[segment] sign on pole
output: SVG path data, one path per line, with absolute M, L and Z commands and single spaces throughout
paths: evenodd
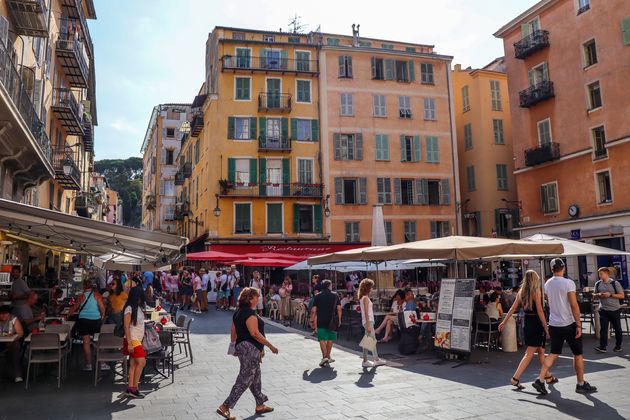
M 472 326 L 473 302 L 474 297 L 475 279 L 442 279 L 441 284 L 436 327 L 435 346 L 444 350 L 453 350 L 471 353 L 470 345 Z

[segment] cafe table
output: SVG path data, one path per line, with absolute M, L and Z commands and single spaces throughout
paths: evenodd
M 18 335 L 17 334 L 13 334 L 11 335 L 0 335 L 0 343 L 11 343 L 18 339 Z

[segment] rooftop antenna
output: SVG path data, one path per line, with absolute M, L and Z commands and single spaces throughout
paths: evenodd
M 289 32 L 296 33 L 302 33 L 303 30 L 305 26 L 301 22 L 301 17 L 296 14 L 295 14 L 293 18 L 290 20 L 289 25 Z

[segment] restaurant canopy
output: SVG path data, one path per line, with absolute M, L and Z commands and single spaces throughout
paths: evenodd
M 304 259 L 304 257 L 300 256 L 293 255 L 273 252 L 260 252 L 256 253 L 248 253 L 238 257 L 239 259 L 250 258 L 254 259 L 259 258 L 267 258 L 287 260 L 296 260 L 296 261 Z
M 81 217 L 6 200 L 0 198 L 0 228 L 10 238 L 22 240 L 35 245 L 68 253 L 89 255 L 95 257 L 112 254 L 135 258 L 154 267 L 160 267 L 177 261 L 180 257 L 180 249 L 188 243 L 186 238 L 159 232 L 146 231 L 129 227 Z
M 564 250 L 563 245 L 559 243 L 540 243 L 531 241 L 463 236 L 451 236 L 400 244 L 386 247 L 373 247 L 354 250 L 344 255 L 340 252 L 307 259 L 309 264 L 317 264 L 341 261 L 378 261 L 412 259 L 464 260 L 470 260 L 505 254 L 520 254 L 543 255 L 561 254 Z
M 393 261 L 381 262 L 380 264 L 369 262 L 362 262 L 358 261 L 346 262 L 329 263 L 313 265 L 308 265 L 307 259 L 284 269 L 287 271 L 322 270 L 342 272 L 344 273 L 358 271 L 374 272 L 375 271 L 388 271 L 409 270 L 417 268 L 422 268 L 444 266 L 443 264 L 436 262 L 426 262 L 425 260 L 409 261 Z
M 278 259 L 266 258 L 259 258 L 257 259 L 245 259 L 237 260 L 233 261 L 234 264 L 253 267 L 286 267 L 292 265 L 296 261 Z
M 202 252 L 190 253 L 186 255 L 186 259 L 190 261 L 214 261 L 219 262 L 232 261 L 237 259 L 242 258 L 242 256 L 235 254 L 225 252 L 213 251 L 204 251 Z

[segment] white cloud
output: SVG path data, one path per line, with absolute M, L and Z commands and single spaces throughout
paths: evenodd
M 117 118 L 108 124 L 109 127 L 117 131 L 122 133 L 131 134 L 135 135 L 141 133 L 138 122 L 133 123 L 123 118 Z

